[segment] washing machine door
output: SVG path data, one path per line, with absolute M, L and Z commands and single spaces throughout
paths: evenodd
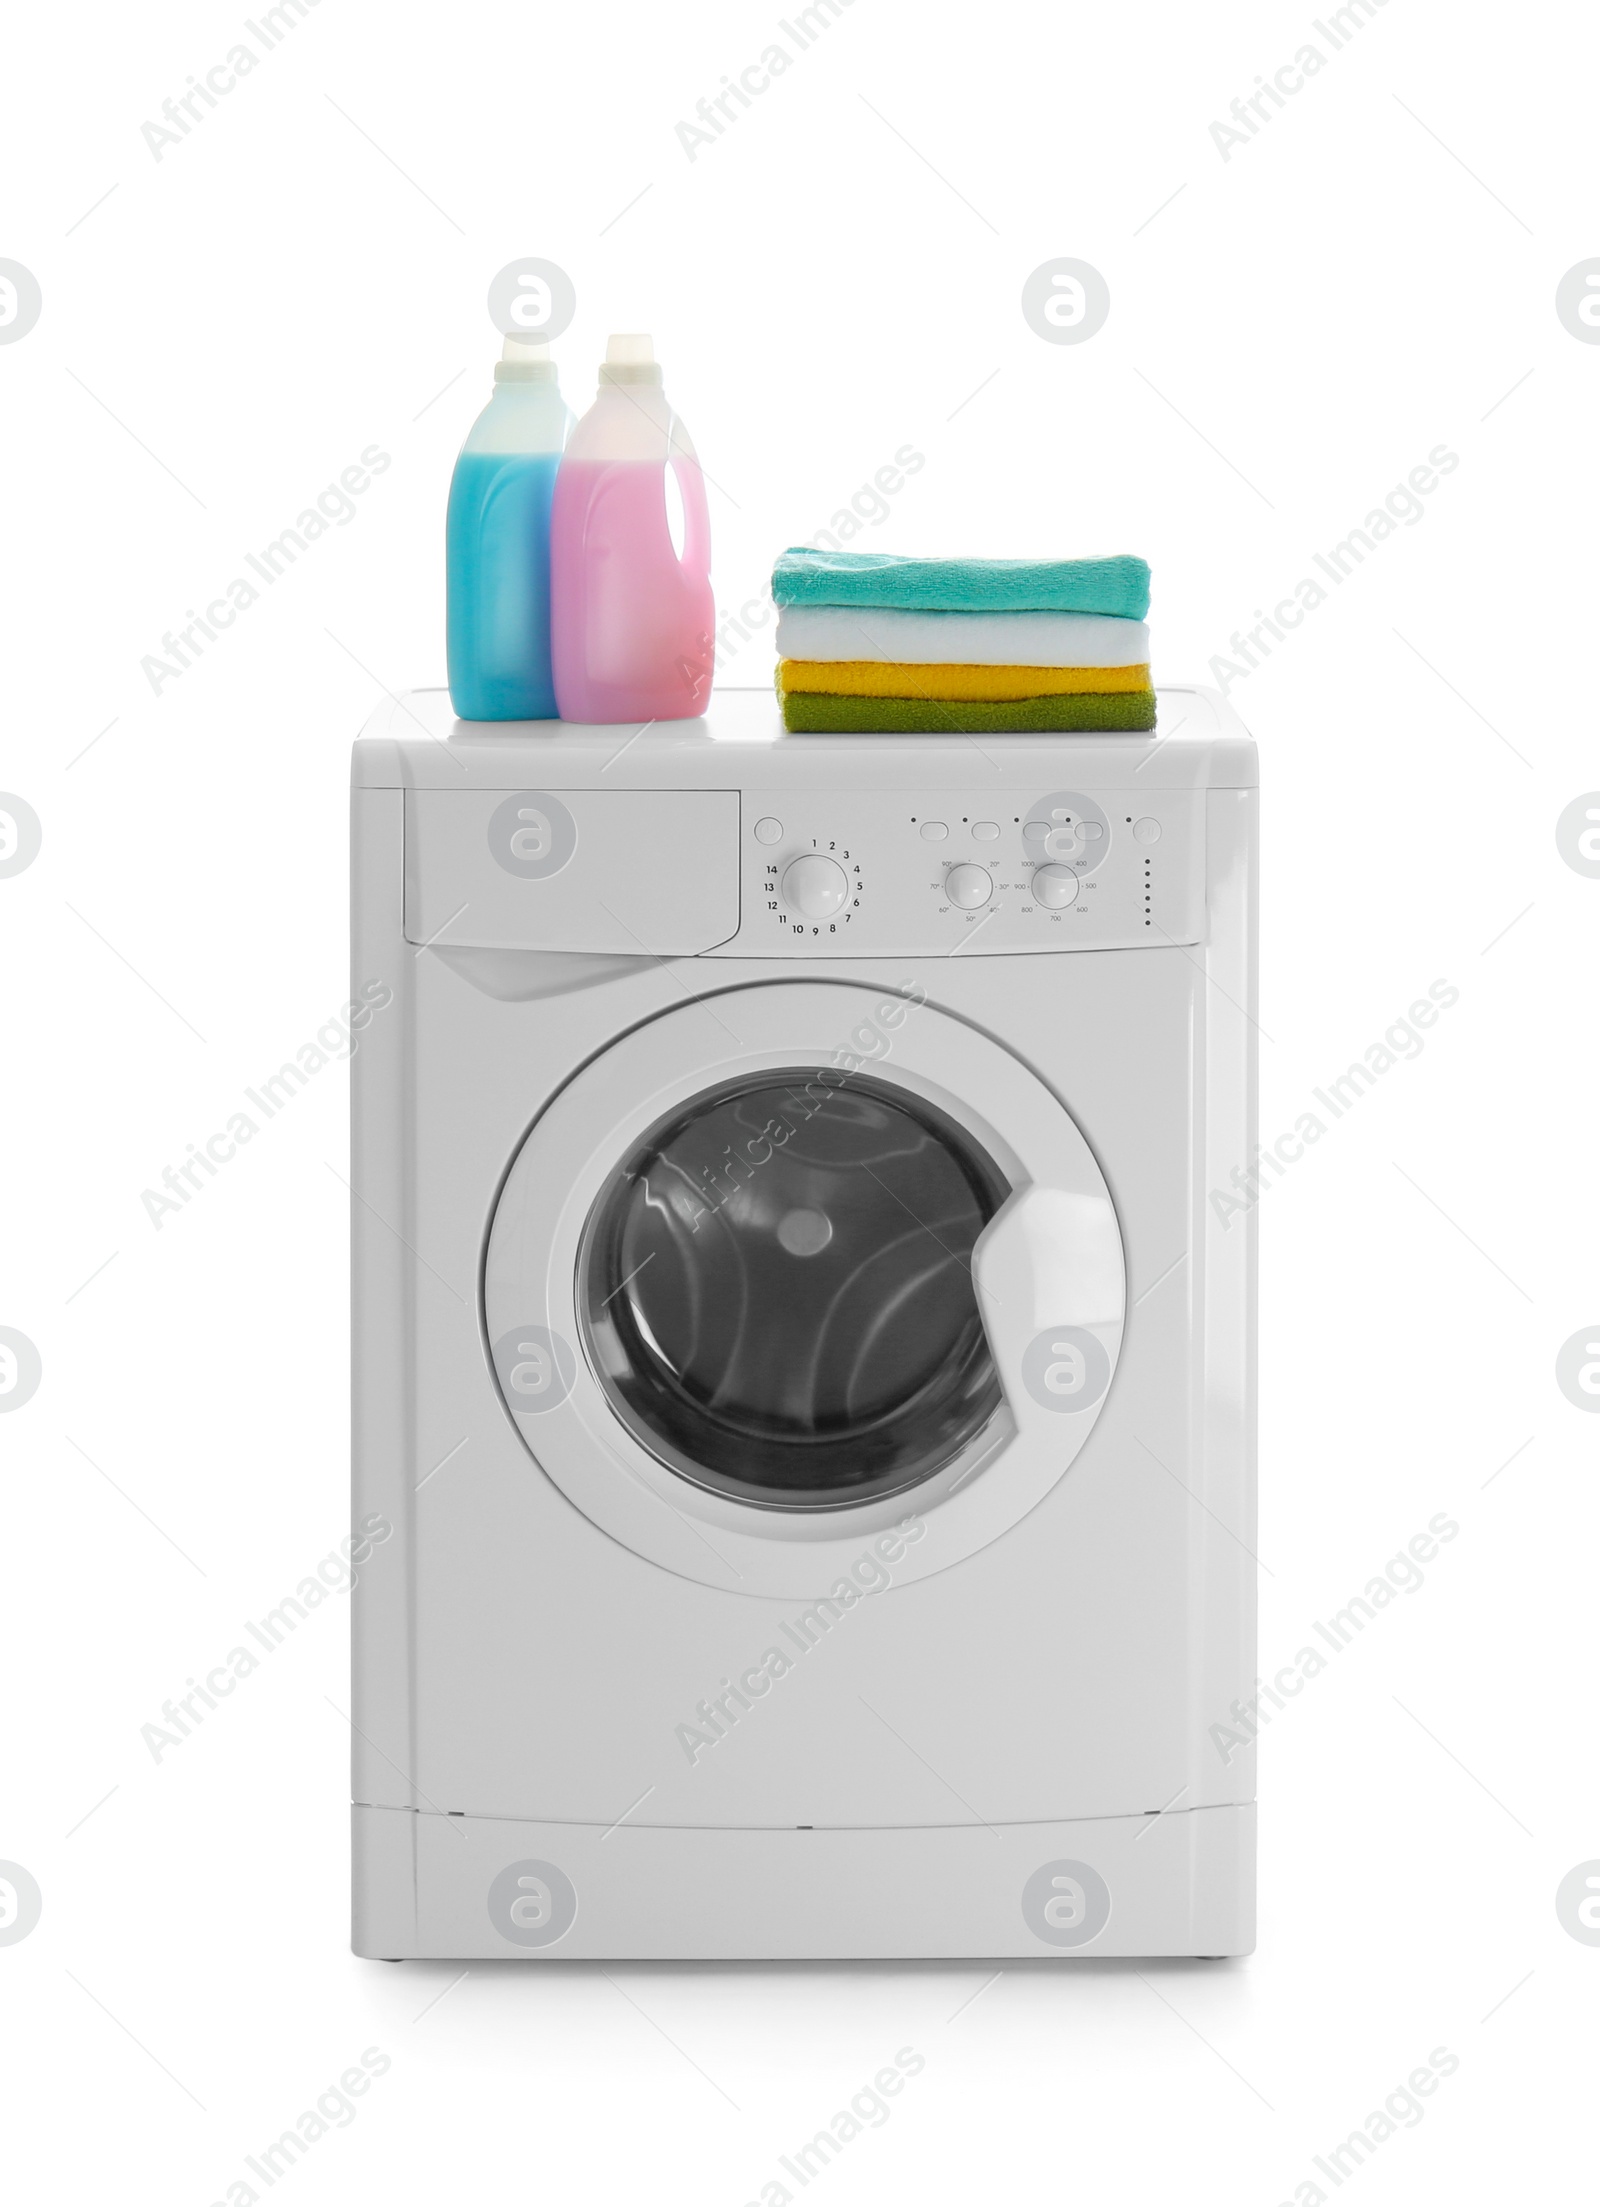
M 485 1333 L 504 1404 L 538 1463 L 595 1522 L 641 1554 L 704 1582 L 753 1592 L 816 1593 L 871 1554 L 911 1578 L 970 1554 L 1031 1509 L 1077 1453 L 1103 1405 L 1120 1346 L 1124 1271 L 1114 1208 L 1095 1160 L 1065 1107 L 1010 1050 L 911 993 L 832 982 L 732 989 L 668 1012 L 632 1031 L 580 1071 L 533 1124 L 509 1172 L 491 1227 L 485 1271 Z
M 617 1413 L 645 1447 L 694 1483 L 771 1508 L 833 1508 L 910 1489 L 944 1467 L 990 1424 L 1003 1399 L 971 1278 L 974 1247 L 1011 1192 L 1002 1170 L 974 1134 L 922 1095 L 875 1075 L 807 1065 L 750 1072 L 681 1102 L 623 1159 L 593 1206 L 579 1256 L 577 1305 L 584 1347 Z

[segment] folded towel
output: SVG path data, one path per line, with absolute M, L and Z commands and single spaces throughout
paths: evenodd
M 1143 622 L 1111 616 L 1080 613 L 1009 612 L 995 614 L 806 606 L 791 606 L 779 615 L 775 642 L 781 658 L 818 661 L 875 659 L 902 664 L 935 663 L 1026 665 L 1061 667 L 1117 667 L 1150 662 L 1149 631 Z
M 1122 555 L 1099 559 L 1059 560 L 937 559 L 873 553 L 823 552 L 796 546 L 780 555 L 774 566 L 772 590 L 775 605 L 840 605 L 971 612 L 1040 611 L 1094 613 L 1143 620 L 1149 604 L 1149 567 L 1143 559 Z
M 848 696 L 909 697 L 936 700 L 1002 700 L 1066 694 L 1104 694 L 1151 690 L 1151 673 L 1148 664 L 1113 667 L 1065 667 L 941 664 L 783 659 L 778 668 L 778 693 L 804 692 Z
M 1100 695 L 1050 695 L 1000 701 L 941 701 L 912 697 L 856 697 L 792 691 L 782 699 L 785 728 L 796 733 L 996 734 L 1053 731 L 1145 731 L 1156 726 L 1156 698 L 1153 690 Z

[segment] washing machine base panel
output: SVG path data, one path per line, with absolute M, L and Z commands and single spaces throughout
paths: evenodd
M 1238 1956 L 1254 1949 L 1254 1804 L 1151 1815 L 1012 1825 L 812 1830 L 680 1828 L 542 1823 L 358 1805 L 353 1809 L 354 1952 L 373 1959 L 632 1960 L 883 1960 Z

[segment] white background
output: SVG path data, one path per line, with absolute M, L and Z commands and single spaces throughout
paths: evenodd
M 1557 1390 L 1557 1350 L 1596 1319 L 1594 925 L 1600 888 L 1561 861 L 1556 816 L 1600 777 L 1588 680 L 1599 354 L 1557 321 L 1556 281 L 1600 246 L 1592 185 L 1595 30 L 1588 14 L 1391 0 L 1226 162 L 1208 128 L 1315 34 L 1293 6 L 964 9 L 861 0 L 692 163 L 674 128 L 773 41 L 776 12 L 753 6 L 410 9 L 325 0 L 159 163 L 140 128 L 245 35 L 229 7 L 29 9 L 8 33 L 1 249 L 38 275 L 44 317 L 0 358 L 6 714 L 1 781 L 41 815 L 43 855 L 0 889 L 7 1073 L 1 1319 L 38 1343 L 44 1382 L 3 1433 L 4 1735 L 0 1848 L 44 1889 L 39 1929 L 0 1953 L 6 2141 L 25 2197 L 208 2204 L 369 2045 L 393 2066 L 282 2185 L 294 2198 L 745 2201 L 903 2045 L 927 2067 L 818 2184 L 844 2198 L 1280 2201 L 1437 2046 L 1460 2068 L 1351 2182 L 1365 2201 L 1549 2195 L 1581 2144 L 1599 1955 L 1557 1924 L 1556 1882 L 1600 1849 L 1592 1730 L 1596 1426 Z M 908 441 L 927 459 L 862 546 L 991 554 L 1139 551 L 1153 564 L 1157 679 L 1192 680 L 1439 444 L 1459 468 L 1231 697 L 1263 744 L 1263 1134 L 1276 1134 L 1439 978 L 1460 1002 L 1263 1200 L 1262 1655 L 1277 1668 L 1441 1510 L 1460 1536 L 1263 1737 L 1261 1949 L 1241 1964 L 759 1971 L 385 1968 L 347 1954 L 346 1608 L 331 1601 L 193 1737 L 154 1764 L 140 1731 L 339 1542 L 346 1487 L 346 1072 L 335 1064 L 157 1232 L 140 1199 L 345 1000 L 347 743 L 384 690 L 442 681 L 442 511 L 452 455 L 490 386 L 489 278 L 528 251 L 571 272 L 580 310 L 558 352 L 567 396 L 585 405 L 608 329 L 650 329 L 711 476 L 719 606 L 758 597 L 775 550 L 812 534 Z M 374 442 L 393 465 L 200 662 L 154 695 L 139 662 Z M 1021 319 L 1023 279 L 1058 254 L 1103 270 L 1113 310 L 1090 343 L 1047 345 Z M 770 629 L 726 673 L 766 680 Z

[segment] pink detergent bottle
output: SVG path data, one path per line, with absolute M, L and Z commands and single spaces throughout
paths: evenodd
M 550 535 L 552 672 L 558 711 L 565 721 L 604 722 L 688 719 L 703 711 L 711 687 L 715 619 L 710 577 L 710 533 L 704 481 L 687 432 L 667 401 L 649 336 L 611 336 L 595 403 L 579 421 L 562 455 L 554 491 Z M 672 506 L 681 503 L 681 553 L 675 544 Z

